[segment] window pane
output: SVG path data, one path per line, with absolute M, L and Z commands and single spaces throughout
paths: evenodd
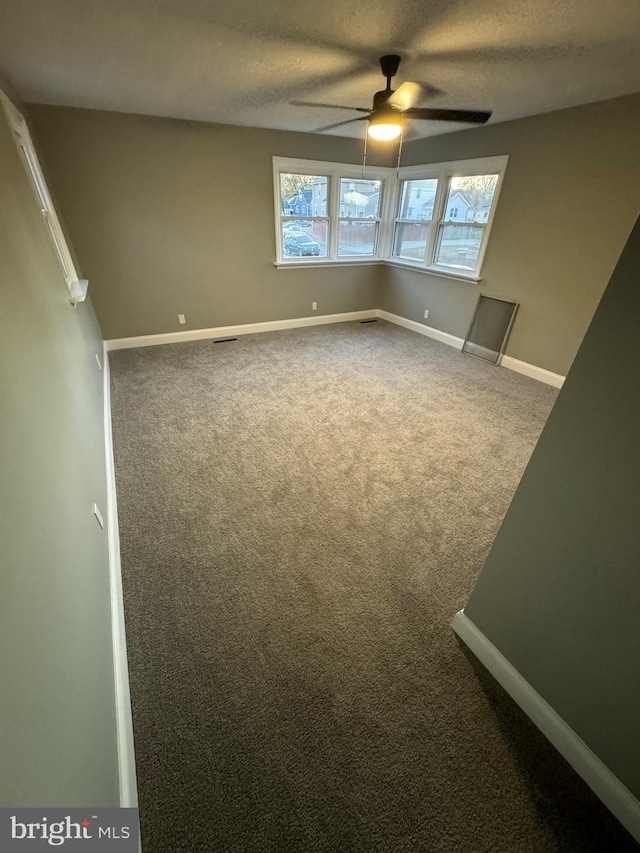
M 328 224 L 327 220 L 287 220 L 282 222 L 282 238 L 283 244 L 282 249 L 284 257 L 327 257 L 327 244 Z
M 423 179 L 402 182 L 401 200 L 398 215 L 399 219 L 410 219 L 431 220 L 433 215 L 433 209 L 437 186 L 437 179 Z
M 393 255 L 399 257 L 414 261 L 424 261 L 430 226 L 430 223 L 397 223 L 395 230 Z
M 482 175 L 451 178 L 449 190 L 444 212 L 444 220 L 462 222 L 487 222 L 489 215 L 498 180 L 498 175 Z
M 306 217 L 327 215 L 327 192 L 328 180 L 326 176 L 314 176 L 284 173 L 280 174 L 280 197 L 282 214 L 294 216 Z
M 484 227 L 468 225 L 447 225 L 440 225 L 434 263 L 457 268 L 468 271 L 475 271 L 484 231 Z
M 378 224 L 377 222 L 347 221 L 342 220 L 339 224 L 339 243 L 338 254 L 341 256 L 354 256 L 371 255 L 375 253 Z
M 380 193 L 381 182 L 376 180 L 354 179 L 344 179 L 340 179 L 340 202 L 339 213 L 340 217 L 365 218 L 375 218 L 379 216 Z

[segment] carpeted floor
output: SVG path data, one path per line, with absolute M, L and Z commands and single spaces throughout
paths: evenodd
M 448 623 L 463 607 L 555 398 L 555 390 L 379 320 L 370 324 L 351 323 L 242 337 L 231 343 L 199 342 L 111 353 L 112 399 L 126 617 L 144 853 L 186 851 L 338 853 L 432 851 L 475 853 L 637 850 L 619 825 L 455 637 Z

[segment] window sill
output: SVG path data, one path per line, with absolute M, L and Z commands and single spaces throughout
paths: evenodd
M 289 268 L 293 269 L 327 267 L 343 267 L 382 264 L 412 270 L 417 272 L 466 282 L 479 283 L 482 279 L 476 276 L 453 272 L 435 267 L 427 267 L 412 263 L 380 258 L 370 258 L 366 259 L 343 260 L 333 259 L 317 259 L 272 262 L 277 269 L 284 269 Z
M 297 269 L 308 267 L 339 267 L 363 265 L 371 265 L 383 263 L 381 258 L 365 258 L 352 260 L 340 259 L 315 259 L 303 260 L 297 259 L 293 261 L 277 261 L 272 264 L 278 269 L 292 268 Z
M 470 274 L 460 273 L 442 269 L 434 266 L 428 267 L 417 264 L 395 260 L 387 259 L 381 262 L 387 265 L 412 270 L 420 273 L 438 276 L 468 282 L 479 283 L 483 278 Z

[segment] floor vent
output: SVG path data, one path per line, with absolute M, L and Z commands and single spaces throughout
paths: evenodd
M 230 337 L 228 338 L 216 339 L 215 338 L 214 343 L 220 343 L 237 341 L 239 339 L 236 337 Z
M 359 321 L 362 324 L 372 323 L 376 323 L 377 321 L 376 317 L 371 319 L 366 319 Z

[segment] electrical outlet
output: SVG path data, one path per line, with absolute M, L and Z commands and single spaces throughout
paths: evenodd
M 318 303 L 314 301 L 313 303 L 312 301 L 312 310 L 316 311 L 318 307 Z
M 180 314 L 179 313 L 178 318 L 180 324 L 184 324 L 186 323 L 185 316 L 184 314 Z
M 428 319 L 429 315 L 429 310 L 427 309 L 425 309 L 424 314 L 424 319 Z

